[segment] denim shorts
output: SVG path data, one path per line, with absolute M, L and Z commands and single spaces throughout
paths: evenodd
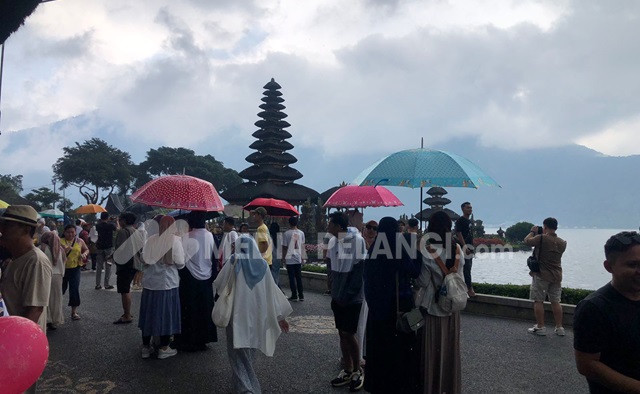
M 546 296 L 548 296 L 550 302 L 560 302 L 561 298 L 561 282 L 551 282 L 541 279 L 538 275 L 534 275 L 530 289 L 530 294 L 529 299 L 536 301 L 545 301 Z

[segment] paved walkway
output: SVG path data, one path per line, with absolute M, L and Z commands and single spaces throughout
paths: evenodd
M 121 315 L 120 296 L 113 291 L 94 290 L 94 272 L 84 272 L 81 281 L 81 305 L 78 311 L 83 320 L 68 321 L 57 330 L 49 333 L 50 349 L 50 361 L 39 382 L 39 393 L 230 393 L 230 373 L 226 353 L 224 330 L 218 330 L 219 342 L 209 345 L 209 350 L 197 353 L 180 353 L 174 357 L 163 360 L 140 358 L 140 333 L 136 325 L 113 325 L 112 321 Z M 463 393 L 588 393 L 586 382 L 577 372 L 573 360 L 572 333 L 569 329 L 566 337 L 537 337 L 527 333 L 530 322 L 492 318 L 462 314 L 462 345 Z M 264 393 L 331 393 L 348 392 L 347 388 L 334 389 L 328 383 L 339 370 L 338 336 L 334 328 L 328 297 L 315 293 L 307 293 L 305 303 L 293 303 L 294 312 L 290 320 L 293 332 L 283 335 L 278 342 L 275 358 L 267 358 L 260 354 L 256 364 Z M 134 311 L 139 310 L 140 292 L 133 292 Z M 66 306 L 64 315 L 69 316 L 70 310 Z

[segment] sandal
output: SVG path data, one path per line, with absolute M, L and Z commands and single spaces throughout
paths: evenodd
M 74 313 L 71 315 L 71 319 L 73 320 L 77 320 L 76 321 L 81 319 L 79 315 L 80 314 Z
M 123 319 L 123 317 L 122 317 L 112 323 L 115 324 L 128 324 L 132 323 L 133 319 L 127 320 Z

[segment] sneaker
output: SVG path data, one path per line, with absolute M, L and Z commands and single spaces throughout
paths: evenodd
M 289 301 L 297 302 L 298 300 L 298 298 L 296 297 L 292 297 L 294 296 L 288 298 Z
M 108 290 L 114 289 L 114 286 L 110 285 L 108 285 L 104 287 L 107 291 Z
M 538 327 L 537 324 L 527 330 L 529 331 L 527 332 L 540 336 L 546 336 L 546 328 L 544 327 Z
M 141 356 L 143 359 L 147 359 L 150 358 L 150 357 L 153 352 L 153 347 L 149 346 L 143 346 L 141 349 Z
M 165 359 L 176 355 L 178 351 L 177 350 L 170 347 L 166 347 L 168 348 L 165 350 L 161 349 L 163 348 L 158 349 L 158 354 L 157 358 L 160 359 Z
M 350 384 L 353 373 L 349 372 L 346 372 L 343 368 L 339 373 L 337 377 L 331 381 L 331 385 L 334 387 L 338 387 Z
M 101 285 L 97 285 L 96 284 L 95 289 L 98 290 L 102 289 L 102 286 Z
M 349 387 L 349 391 L 351 392 L 355 392 L 359 390 L 363 387 L 364 381 L 364 372 L 360 367 L 360 369 L 352 374 Z
M 565 329 L 562 327 L 556 327 L 555 330 L 555 334 L 559 336 L 565 336 Z
M 303 302 L 304 302 L 304 297 L 300 297 L 298 300 L 298 301 Z

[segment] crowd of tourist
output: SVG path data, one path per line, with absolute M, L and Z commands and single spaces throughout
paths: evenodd
M 290 302 L 305 301 L 301 268 L 306 259 L 305 234 L 298 227 L 298 217 L 290 217 L 287 231 L 266 224 L 267 211 L 260 207 L 250 212 L 256 231 L 251 236 L 246 223 L 238 224 L 230 217 L 209 229 L 203 213 L 191 212 L 185 223 L 160 214 L 143 225 L 133 213 L 123 212 L 115 221 L 104 212 L 95 226 L 80 222 L 65 226 L 59 234 L 55 223 L 45 224 L 31 207 L 11 205 L 0 218 L 2 277 L 0 288 L 9 312 L 36 321 L 44 331 L 55 329 L 64 322 L 63 298 L 67 290 L 71 321 L 80 321 L 80 282 L 83 266 L 95 270 L 95 290 L 110 289 L 111 266 L 116 265 L 116 284 L 124 313 L 113 324 L 133 324 L 131 292 L 138 282 L 142 292 L 137 325 L 141 332 L 141 358 L 167 359 L 182 351 L 202 351 L 219 338 L 212 317 L 216 297 L 232 286 L 235 295 L 229 300 L 229 319 L 225 326 L 234 393 L 261 393 L 261 387 L 253 364 L 258 351 L 273 357 L 278 336 L 290 329 L 286 318 L 293 312 Z M 470 284 L 473 239 L 464 220 L 455 224 L 443 210 L 432 214 L 424 235 L 419 230 L 416 218 L 403 222 L 388 216 L 353 227 L 348 214 L 338 211 L 329 216 L 327 235 L 322 240 L 321 258 L 327 266 L 328 292 L 338 334 L 342 368 L 330 384 L 335 387 L 347 386 L 352 393 L 363 389 L 372 393 L 461 393 L 460 309 L 442 301 L 449 298 L 444 284 L 456 276 L 462 284 L 464 299 L 475 295 Z M 624 335 L 634 327 L 639 315 L 640 285 L 629 276 L 638 271 L 639 236 L 636 232 L 615 235 L 605 246 L 605 268 L 613 274 L 612 284 L 587 299 L 576 310 L 576 355 L 579 371 L 586 376 L 594 393 L 603 387 L 637 389 L 638 356 L 623 352 L 623 364 L 614 358 L 620 354 L 617 343 L 594 339 L 594 335 Z M 539 231 L 535 226 L 524 241 L 534 247 L 544 269 L 532 272 L 531 298 L 535 305 L 536 325 L 528 331 L 536 335 L 546 335 L 540 307 L 547 296 L 551 302 L 556 320 L 555 335 L 564 336 L 559 299 L 561 272 L 560 259 L 567 243 L 556 235 L 557 221 L 548 217 Z M 281 264 L 287 269 L 291 294 L 288 298 L 278 284 Z M 612 325 L 594 318 L 598 314 L 632 317 Z M 463 203 L 463 219 L 471 213 L 470 203 Z M 637 337 L 629 342 L 631 351 L 639 349 Z

